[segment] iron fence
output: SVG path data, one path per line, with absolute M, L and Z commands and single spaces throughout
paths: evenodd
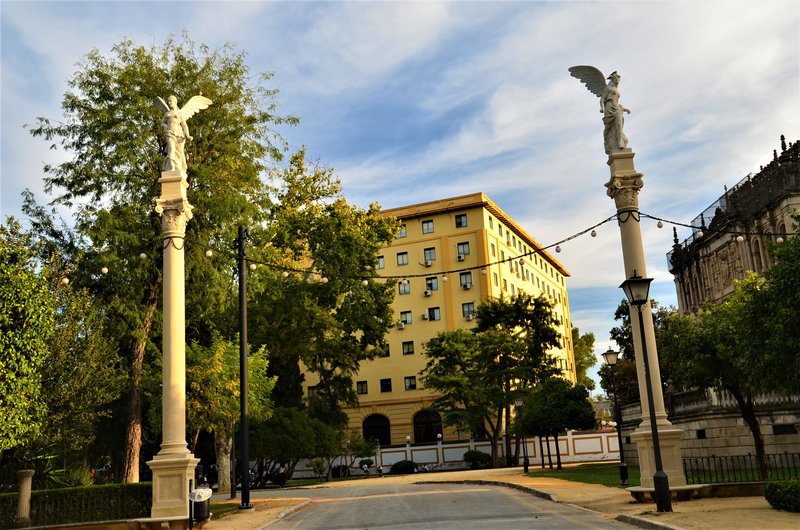
M 756 456 L 751 454 L 732 456 L 716 456 L 688 458 L 683 458 L 684 473 L 688 484 L 700 484 L 758 482 L 763 480 L 760 474 Z M 800 453 L 791 453 L 785 452 L 781 454 L 767 455 L 767 465 L 770 479 L 800 479 Z

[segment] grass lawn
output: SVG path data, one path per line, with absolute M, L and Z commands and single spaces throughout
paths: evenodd
M 531 466 L 528 476 L 535 477 L 541 477 L 556 478 L 579 482 L 598 484 L 615 487 L 622 487 L 620 484 L 619 467 L 619 463 L 587 463 L 575 465 L 566 465 L 560 470 L 536 467 Z M 639 468 L 628 466 L 629 486 L 640 486 L 640 475 Z

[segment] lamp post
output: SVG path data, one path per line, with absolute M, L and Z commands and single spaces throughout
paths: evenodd
M 248 392 L 247 320 L 247 276 L 245 243 L 249 233 L 242 225 L 238 229 L 238 236 L 234 245 L 237 250 L 238 263 L 239 291 L 240 346 L 239 350 L 240 356 L 240 416 L 241 444 L 240 451 L 241 455 L 242 495 L 240 509 L 250 509 L 254 506 L 250 503 L 249 466 L 249 431 Z
M 529 462 L 527 450 L 527 446 L 525 434 L 523 433 L 522 441 L 523 443 L 523 467 L 524 473 L 528 474 L 529 468 Z M 524 404 L 524 400 L 521 398 L 515 398 L 515 404 L 517 408 L 522 408 Z
M 623 441 L 621 431 L 621 424 L 622 422 L 621 411 L 617 401 L 617 394 L 615 386 L 615 368 L 618 358 L 618 352 L 610 348 L 606 352 L 602 353 L 605 363 L 610 367 L 611 379 L 611 390 L 614 396 L 614 400 L 615 422 L 613 422 L 617 432 L 620 461 L 619 469 L 621 486 L 628 486 L 628 472 L 627 465 L 624 458 Z
M 642 356 L 648 405 L 650 412 L 649 416 L 656 472 L 653 476 L 653 481 L 655 492 L 655 498 L 658 512 L 671 512 L 672 510 L 668 478 L 663 469 L 657 423 L 654 411 L 654 405 L 653 390 L 645 337 L 644 320 L 642 314 L 642 307 L 649 302 L 649 288 L 653 278 L 641 278 L 634 269 L 632 276 L 620 285 L 624 292 L 631 306 L 635 307 L 639 322 L 642 350 Z

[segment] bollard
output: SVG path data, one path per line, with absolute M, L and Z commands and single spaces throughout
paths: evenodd
M 16 526 L 20 528 L 30 527 L 32 524 L 30 517 L 30 507 L 32 483 L 32 478 L 35 472 L 30 469 L 17 471 L 18 488 L 19 494 L 18 498 L 17 519 Z

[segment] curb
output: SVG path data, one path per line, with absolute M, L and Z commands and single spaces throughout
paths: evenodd
M 472 485 L 492 485 L 505 487 L 518 490 L 535 496 L 541 498 L 555 502 L 559 502 L 555 495 L 539 490 L 513 483 L 499 481 L 483 480 L 461 480 L 459 481 L 419 481 L 414 484 L 450 484 L 454 483 Z M 621 522 L 642 528 L 653 530 L 683 530 L 680 527 L 665 523 L 657 522 L 647 518 L 624 514 L 619 514 L 614 519 Z M 602 516 L 608 515 L 607 514 L 569 503 L 563 503 L 576 508 L 595 513 Z

